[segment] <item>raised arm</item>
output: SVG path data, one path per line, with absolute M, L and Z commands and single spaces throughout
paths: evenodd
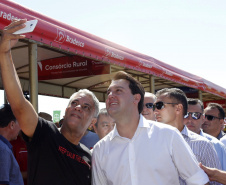
M 31 105 L 29 101 L 27 101 L 23 95 L 19 79 L 14 66 L 11 53 L 11 48 L 17 43 L 19 38 L 20 39 L 25 38 L 25 36 L 23 35 L 18 35 L 12 34 L 16 31 L 24 27 L 24 23 L 26 22 L 26 19 L 21 20 L 15 20 L 9 25 L 5 27 L 2 33 L 2 37 L 0 43 L 0 65 L 3 84 L 4 88 L 6 92 L 7 98 L 12 108 L 14 114 L 20 126 L 22 131 L 29 137 L 32 137 L 36 128 L 38 120 L 38 116 L 32 105 Z

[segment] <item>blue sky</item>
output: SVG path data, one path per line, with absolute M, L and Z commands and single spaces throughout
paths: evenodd
M 80 29 L 134 50 L 148 55 L 176 67 L 197 75 L 223 87 L 226 89 L 225 70 L 226 72 L 226 0 L 183 0 L 173 0 L 169 1 L 163 0 L 116 0 L 112 1 L 108 0 L 66 0 L 62 1 L 50 0 L 40 0 L 36 1 L 30 0 L 15 0 L 15 2 L 45 15 Z

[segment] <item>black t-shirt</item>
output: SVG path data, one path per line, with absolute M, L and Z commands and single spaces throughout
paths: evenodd
M 91 154 L 87 147 L 86 148 L 83 144 L 75 145 L 69 142 L 59 131 L 55 124 L 47 121 L 41 118 L 39 118 L 37 127 L 31 141 L 30 142 L 27 136 L 23 135 L 26 142 L 27 142 L 28 156 L 28 184 L 31 185 L 91 185 Z

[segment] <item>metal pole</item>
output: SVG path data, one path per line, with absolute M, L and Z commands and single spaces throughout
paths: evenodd
M 149 76 L 150 86 L 150 92 L 154 94 L 155 94 L 155 77 L 151 75 Z
M 198 90 L 198 95 L 200 100 L 203 101 L 202 91 L 200 90 Z
M 29 43 L 29 66 L 30 74 L 29 72 L 30 84 L 30 101 L 37 113 L 38 111 L 38 80 L 37 63 L 37 44 L 33 43 Z

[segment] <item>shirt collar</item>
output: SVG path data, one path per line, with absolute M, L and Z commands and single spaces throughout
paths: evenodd
M 150 126 L 149 121 L 151 120 L 146 120 L 140 113 L 139 125 L 138 123 L 137 131 L 139 127 L 140 128 L 144 127 L 149 128 Z M 116 137 L 121 137 L 118 132 L 117 127 L 116 125 L 117 125 L 117 122 L 114 128 L 111 135 L 110 136 L 110 140 L 112 140 Z
M 201 128 L 200 130 L 200 135 L 203 136 L 204 136 L 203 130 Z
M 12 150 L 12 146 L 8 140 L 1 135 L 0 136 L 0 140 L 4 143 Z
M 218 140 L 224 136 L 226 134 L 222 131 L 220 131 L 219 135 L 217 137 Z
M 184 124 L 184 127 L 182 131 L 181 130 L 181 134 L 186 136 L 189 137 L 190 137 L 190 132 L 186 126 Z

